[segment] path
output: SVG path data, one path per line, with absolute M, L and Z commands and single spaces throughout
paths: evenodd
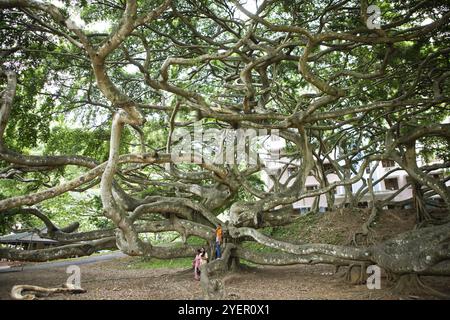
M 72 265 L 81 265 L 99 262 L 104 261 L 109 261 L 114 259 L 126 257 L 126 255 L 120 251 L 115 251 L 110 253 L 85 257 L 76 258 L 59 261 L 39 263 L 28 264 L 21 267 L 16 267 L 10 268 L 0 269 L 0 273 L 16 272 L 32 270 L 44 270 L 52 268 L 65 267 Z

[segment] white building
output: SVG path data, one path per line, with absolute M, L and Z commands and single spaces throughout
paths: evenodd
M 400 202 L 412 198 L 412 188 L 410 185 L 406 187 L 409 177 L 406 171 L 402 170 L 394 161 L 388 160 L 379 161 L 372 175 L 372 181 L 375 182 L 381 178 L 390 171 L 394 170 L 378 183 L 374 185 L 373 189 L 376 200 L 384 200 L 397 193 L 390 201 L 395 202 Z M 262 179 L 266 187 L 266 191 L 271 191 L 274 187 L 274 178 L 279 178 L 279 182 L 282 184 L 286 183 L 291 175 L 295 174 L 299 163 L 284 157 L 279 158 L 271 161 L 269 157 L 264 160 L 268 170 L 262 172 Z M 316 197 L 308 197 L 293 203 L 293 207 L 297 209 L 301 212 L 307 212 L 313 207 Z M 338 186 L 334 192 L 335 198 L 334 205 L 342 205 L 346 198 L 344 186 Z M 328 172 L 327 177 L 328 182 L 332 183 L 340 180 L 336 173 L 332 173 L 334 167 L 329 163 L 324 162 L 325 171 Z M 305 189 L 309 191 L 320 188 L 320 182 L 312 175 L 307 177 Z M 325 194 L 319 195 L 318 206 L 320 211 L 326 211 L 328 206 Z M 361 198 L 359 202 L 360 206 L 365 207 L 371 199 L 371 194 L 367 191 Z M 273 150 L 278 151 L 284 147 L 285 142 L 282 138 L 275 142 L 272 139 Z M 363 185 L 361 178 L 357 183 L 352 184 L 353 195 L 357 193 Z M 374 163 L 372 163 L 371 168 L 367 168 L 363 174 L 363 178 L 367 180 L 373 167 Z M 436 170 L 429 173 L 437 178 L 442 176 L 442 170 Z M 292 185 L 294 179 L 291 179 L 287 186 Z M 356 165 L 354 170 L 358 171 L 360 168 Z M 430 164 L 440 162 L 436 160 L 429 163 Z M 425 164 L 419 162 L 418 166 Z M 446 185 L 450 185 L 449 181 Z M 404 186 L 405 188 L 399 192 Z

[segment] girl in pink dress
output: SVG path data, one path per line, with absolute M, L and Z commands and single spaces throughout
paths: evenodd
M 202 253 L 200 249 L 197 250 L 197 256 L 196 254 L 195 258 L 193 262 L 194 270 L 194 279 L 196 280 L 200 280 L 200 266 L 202 262 L 202 259 L 201 255 Z

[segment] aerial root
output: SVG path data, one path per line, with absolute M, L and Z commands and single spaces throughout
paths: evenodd
M 77 287 L 72 284 L 65 284 L 59 288 L 46 288 L 38 286 L 30 285 L 15 285 L 11 290 L 11 297 L 16 300 L 35 300 L 39 297 L 46 297 L 52 294 L 59 293 L 67 293 L 78 294 L 87 292 L 80 287 Z M 34 293 L 22 294 L 26 291 Z
M 364 245 L 365 246 L 369 246 L 375 244 L 375 237 L 376 233 L 373 229 L 373 228 L 366 226 L 365 230 L 356 232 L 351 236 L 351 240 L 349 241 L 349 245 L 356 246 Z
M 380 210 L 375 205 L 371 210 L 371 212 L 367 220 L 363 224 L 360 231 L 356 232 L 352 235 L 348 244 L 356 246 L 361 245 L 369 246 L 375 244 L 375 240 L 376 232 L 371 226 L 377 218 Z

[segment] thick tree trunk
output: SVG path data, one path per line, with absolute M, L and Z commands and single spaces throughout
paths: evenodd
M 228 243 L 223 253 L 221 258 L 212 261 L 212 262 L 205 264 L 201 267 L 201 272 L 200 281 L 203 292 L 204 298 L 207 300 L 214 300 L 223 299 L 226 295 L 224 283 L 222 279 L 223 275 L 230 270 L 231 265 L 230 261 L 233 257 L 232 252 L 235 248 L 234 244 Z

